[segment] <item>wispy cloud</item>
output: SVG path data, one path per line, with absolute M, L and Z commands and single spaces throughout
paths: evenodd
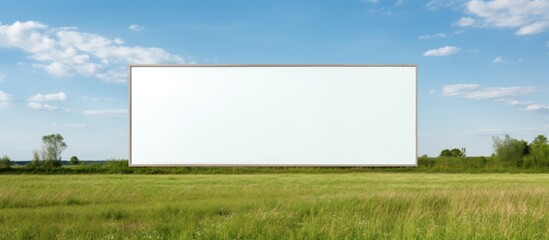
M 495 63 L 503 63 L 504 61 L 503 57 L 501 56 L 496 57 L 493 61 Z
M 444 33 L 434 33 L 436 34 L 427 35 L 423 35 L 418 37 L 419 38 L 417 39 L 424 40 L 435 38 L 444 38 L 448 36 Z
M 115 98 L 101 97 L 96 97 L 86 96 L 82 96 L 81 99 L 92 101 L 113 101 L 114 99 Z
M 371 14 L 374 14 L 384 16 L 399 16 L 405 13 L 402 11 L 398 11 L 396 12 L 392 10 L 382 7 L 380 8 L 372 9 L 368 9 L 367 12 Z
M 531 105 L 527 105 L 523 110 L 527 111 L 543 113 L 549 113 L 549 105 L 539 104 L 529 104 Z
M 59 107 L 59 106 L 52 105 L 48 104 L 44 104 L 36 102 L 29 102 L 28 101 L 27 106 L 33 109 L 40 110 L 57 111 L 55 110 L 69 111 L 69 109 Z
M 497 99 L 494 101 L 501 102 L 502 102 L 506 104 L 511 106 L 520 105 L 528 105 L 532 103 L 531 101 L 521 101 L 511 98 L 499 98 L 501 99 Z
M 57 92 L 59 93 L 45 94 L 44 95 L 39 93 L 30 97 L 28 100 L 27 106 L 33 109 L 40 110 L 56 111 L 59 110 L 68 112 L 69 110 L 70 109 L 60 107 L 55 105 L 41 103 L 39 102 L 50 101 L 63 101 L 67 100 L 67 98 L 66 94 L 62 92 Z
M 446 56 L 454 54 L 460 51 L 460 48 L 452 46 L 445 46 L 440 48 L 428 50 L 429 51 L 424 52 L 423 56 L 429 57 L 432 56 Z
M 466 5 L 467 12 L 473 15 L 476 19 L 469 17 L 462 18 L 459 22 L 463 20 L 464 26 L 470 26 L 472 25 L 489 28 L 504 28 L 517 29 L 514 34 L 521 35 L 530 35 L 542 33 L 549 29 L 549 1 L 543 0 L 538 0 L 534 1 L 528 0 L 494 0 L 490 1 L 474 0 L 469 0 Z
M 123 40 L 116 38 L 112 39 L 96 34 L 81 32 L 72 27 L 51 28 L 42 23 L 34 21 L 18 22 L 12 24 L 0 25 L 0 48 L 17 48 L 29 54 L 29 58 L 33 60 L 32 66 L 43 70 L 52 75 L 62 77 L 80 76 L 93 77 L 109 82 L 126 82 L 126 68 L 128 63 L 184 63 L 183 57 L 168 52 L 161 48 L 134 46 L 125 46 Z
M 448 8 L 448 7 L 452 8 L 462 4 L 465 0 L 430 0 L 423 6 L 429 10 L 437 10 L 441 8 Z
M 471 91 L 479 88 L 481 86 L 478 84 L 456 84 L 452 85 L 447 85 L 442 87 L 442 92 L 444 96 L 453 96 L 462 95 L 463 93 Z
M 0 90 L 0 108 L 7 108 L 11 103 L 12 99 L 11 95 L 5 92 Z
M 29 101 L 63 101 L 67 99 L 66 94 L 62 92 L 57 93 L 47 94 L 43 95 L 39 93 L 29 98 Z
M 463 27 L 470 26 L 474 25 L 476 22 L 476 20 L 472 18 L 468 17 L 463 17 L 456 22 L 453 24 L 455 25 Z
M 87 110 L 83 111 L 83 113 L 90 116 L 105 117 L 127 117 L 128 115 L 128 110 L 126 109 L 97 109 L 93 110 Z
M 137 32 L 142 31 L 146 28 L 145 27 L 137 24 L 133 24 L 129 26 L 128 29 L 134 32 Z
M 492 100 L 503 103 L 510 106 L 520 106 L 520 110 L 532 112 L 545 113 L 549 113 L 549 105 L 533 103 L 532 101 L 526 101 L 518 100 L 512 97 L 523 96 L 538 91 L 538 88 L 529 86 L 525 87 L 518 86 L 508 87 L 482 87 L 478 84 L 456 84 L 454 85 L 447 85 L 442 87 L 441 91 L 443 96 L 454 97 L 458 97 L 476 100 Z
M 477 100 L 484 99 L 497 99 L 525 95 L 539 90 L 535 87 L 522 87 L 518 86 L 508 87 L 481 87 L 477 84 L 456 84 L 454 85 L 447 85 L 442 88 L 442 92 L 444 96 L 455 96 L 464 98 Z

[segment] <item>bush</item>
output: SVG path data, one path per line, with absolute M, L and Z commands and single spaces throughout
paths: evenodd
M 105 168 L 108 169 L 108 172 L 115 173 L 132 173 L 133 171 L 129 166 L 129 162 L 128 160 L 110 159 L 106 161 Z
M 493 146 L 496 153 L 496 158 L 504 164 L 511 166 L 520 167 L 522 164 L 523 157 L 529 154 L 529 147 L 526 141 L 513 138 L 512 139 L 509 135 L 505 135 L 503 139 L 496 137 L 493 138 Z
M 62 161 L 60 160 L 44 160 L 43 162 L 43 166 L 47 168 L 57 168 L 62 166 Z
M 72 156 L 70 159 L 70 164 L 73 165 L 79 165 L 80 163 L 79 159 L 75 156 Z
M 5 155 L 1 158 L 0 159 L 0 169 L 10 169 L 11 167 L 11 159 L 6 155 Z

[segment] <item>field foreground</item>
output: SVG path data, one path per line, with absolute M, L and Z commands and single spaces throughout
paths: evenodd
M 14 175 L 0 176 L 0 239 L 234 239 L 384 239 L 464 239 L 549 239 L 549 174 L 430 174 L 408 173 L 346 173 L 342 174 L 265 174 L 243 175 Z

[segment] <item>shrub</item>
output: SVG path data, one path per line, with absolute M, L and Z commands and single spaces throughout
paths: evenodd
M 72 156 L 70 159 L 70 164 L 73 165 L 79 165 L 80 163 L 79 159 L 75 156 Z
M 493 137 L 493 146 L 496 153 L 496 158 L 503 163 L 512 166 L 520 167 L 522 164 L 523 157 L 529 154 L 529 148 L 527 142 L 523 140 L 518 140 L 507 135 L 502 139 L 498 137 Z
M 11 159 L 6 155 L 5 155 L 1 158 L 0 159 L 0 169 L 7 169 L 11 168 Z

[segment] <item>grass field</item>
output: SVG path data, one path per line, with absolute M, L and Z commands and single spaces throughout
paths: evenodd
M 0 175 L 0 239 L 268 239 L 503 239 L 549 239 L 549 174 L 434 174 L 412 173 L 343 173 L 339 174 L 269 174 L 237 175 Z

